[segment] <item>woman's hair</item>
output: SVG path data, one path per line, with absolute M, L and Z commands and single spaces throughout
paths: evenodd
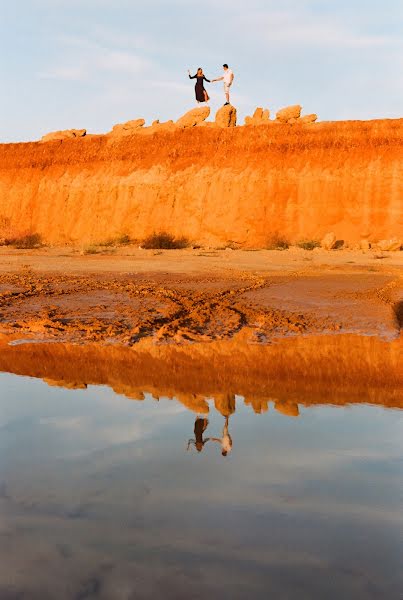
M 202 72 L 203 72 L 203 70 L 200 66 L 197 70 L 197 73 Z

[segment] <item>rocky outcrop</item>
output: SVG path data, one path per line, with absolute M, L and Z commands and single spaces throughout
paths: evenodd
M 282 123 L 296 122 L 294 120 L 300 119 L 302 108 L 300 105 L 294 105 L 282 109 L 277 112 L 276 116 L 276 120 Z
M 393 239 L 385 240 L 381 240 L 377 245 L 380 251 L 398 251 L 402 249 L 403 244 L 403 240 L 399 238 L 394 238 Z
M 138 132 L 144 135 L 148 135 L 163 132 L 176 130 L 177 128 L 176 124 L 171 120 L 164 122 L 160 122 L 159 120 L 155 120 L 150 127 L 144 127 Z
M 215 121 L 216 126 L 221 128 L 225 128 L 236 127 L 237 121 L 237 111 L 235 107 L 231 105 L 225 105 L 218 110 L 216 114 Z
M 131 120 L 122 124 L 117 124 L 112 128 L 111 135 L 121 135 L 125 136 L 127 135 L 131 135 L 141 128 L 145 125 L 145 120 L 141 118 L 137 119 Z
M 265 247 L 270 234 L 277 232 L 291 243 L 306 239 L 321 239 L 332 230 L 337 238 L 354 244 L 365 238 L 371 243 L 396 237 L 400 240 L 403 229 L 403 120 L 328 122 L 300 128 L 297 135 L 292 127 L 278 123 L 269 127 L 237 127 L 230 130 L 218 127 L 175 128 L 168 134 L 145 135 L 146 131 L 154 132 L 154 127 L 142 128 L 134 136 L 88 136 L 78 140 L 65 140 L 56 154 L 52 145 L 37 143 L 0 145 L 0 222 L 7 223 L 7 238 L 15 231 L 31 231 L 40 234 L 44 242 L 85 244 L 110 238 L 123 231 L 134 239 L 142 239 L 162 227 L 176 236 L 186 236 L 194 242 L 207 245 L 223 245 L 230 240 L 239 247 Z M 0 238 L 5 236 L 0 225 Z
M 204 121 L 209 117 L 210 113 L 210 106 L 204 106 L 202 107 L 193 109 L 189 111 L 179 119 L 176 123 L 177 127 L 188 128 L 194 127 Z
M 81 130 L 73 129 L 65 130 L 61 131 L 51 132 L 43 136 L 41 139 L 42 142 L 59 141 L 76 138 L 83 137 L 85 136 L 87 132 L 86 129 L 79 129 Z
M 337 243 L 337 238 L 334 232 L 333 232 L 326 234 L 324 238 L 321 241 L 321 247 L 326 250 L 331 250 L 335 248 Z
M 318 119 L 318 115 L 316 114 L 308 114 L 310 115 L 305 115 L 299 118 L 299 120 L 298 120 L 300 124 L 307 124 L 307 125 L 315 123 Z
M 245 124 L 246 126 L 266 124 L 270 122 L 270 109 L 265 109 L 258 107 L 255 111 L 252 117 L 248 116 L 245 119 Z

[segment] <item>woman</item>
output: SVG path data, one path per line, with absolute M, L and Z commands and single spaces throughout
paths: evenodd
M 207 428 L 209 422 L 207 418 L 197 416 L 195 422 L 194 429 L 195 439 L 190 439 L 187 446 L 188 451 L 190 447 L 193 444 L 199 453 L 203 450 L 205 445 L 211 438 L 203 438 L 204 433 Z
M 210 98 L 209 97 L 207 92 L 204 87 L 204 81 L 210 83 L 210 80 L 207 79 L 204 74 L 202 68 L 198 68 L 196 75 L 192 76 L 189 69 L 188 74 L 190 79 L 197 79 L 195 86 L 195 91 L 196 99 L 198 103 L 208 102 Z

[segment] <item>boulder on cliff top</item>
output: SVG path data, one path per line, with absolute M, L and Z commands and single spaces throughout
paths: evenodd
M 304 124 L 311 124 L 316 122 L 318 118 L 318 115 L 316 114 L 308 114 L 310 115 L 306 115 L 302 116 L 299 120 L 299 123 Z
M 140 118 L 139 119 L 131 120 L 121 124 L 116 124 L 112 129 L 111 133 L 114 135 L 130 135 L 137 130 L 143 127 L 145 123 L 145 119 Z
M 245 117 L 245 125 L 258 125 L 265 124 L 270 122 L 270 109 L 264 109 L 259 107 L 256 108 L 252 117 L 249 116 Z
M 210 114 L 210 106 L 204 106 L 190 110 L 177 121 L 176 125 L 180 127 L 187 128 L 194 127 L 208 118 Z
M 299 119 L 301 115 L 302 107 L 299 105 L 295 105 L 286 107 L 278 111 L 276 115 L 277 120 L 283 123 L 288 123 L 292 119 Z
M 75 138 L 84 137 L 87 133 L 86 129 L 79 129 L 81 130 L 73 129 L 65 130 L 61 131 L 51 132 L 43 136 L 41 139 L 42 142 L 46 142 L 59 140 L 63 140 Z
M 159 122 L 159 120 L 155 120 L 150 127 L 140 128 L 137 132 L 143 135 L 150 135 L 155 133 L 175 130 L 177 128 L 174 122 L 171 120 L 164 122 Z
M 230 105 L 225 105 L 218 110 L 216 114 L 215 121 L 216 126 L 223 128 L 235 127 L 237 122 L 237 111 L 235 107 L 229 104 Z

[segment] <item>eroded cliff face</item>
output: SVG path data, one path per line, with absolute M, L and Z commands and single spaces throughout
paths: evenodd
M 304 238 L 320 238 L 329 231 L 334 231 L 339 239 L 355 242 L 363 238 L 374 240 L 402 235 L 403 227 L 403 119 L 379 121 L 322 123 L 308 126 L 293 126 L 276 124 L 228 129 L 200 128 L 121 137 L 95 136 L 45 143 L 8 144 L 0 146 L 0 229 L 15 233 L 38 232 L 49 243 L 97 243 L 124 232 L 138 241 L 154 231 L 165 230 L 203 244 L 223 244 L 235 242 L 245 246 L 263 246 L 272 233 L 277 232 L 294 242 Z

